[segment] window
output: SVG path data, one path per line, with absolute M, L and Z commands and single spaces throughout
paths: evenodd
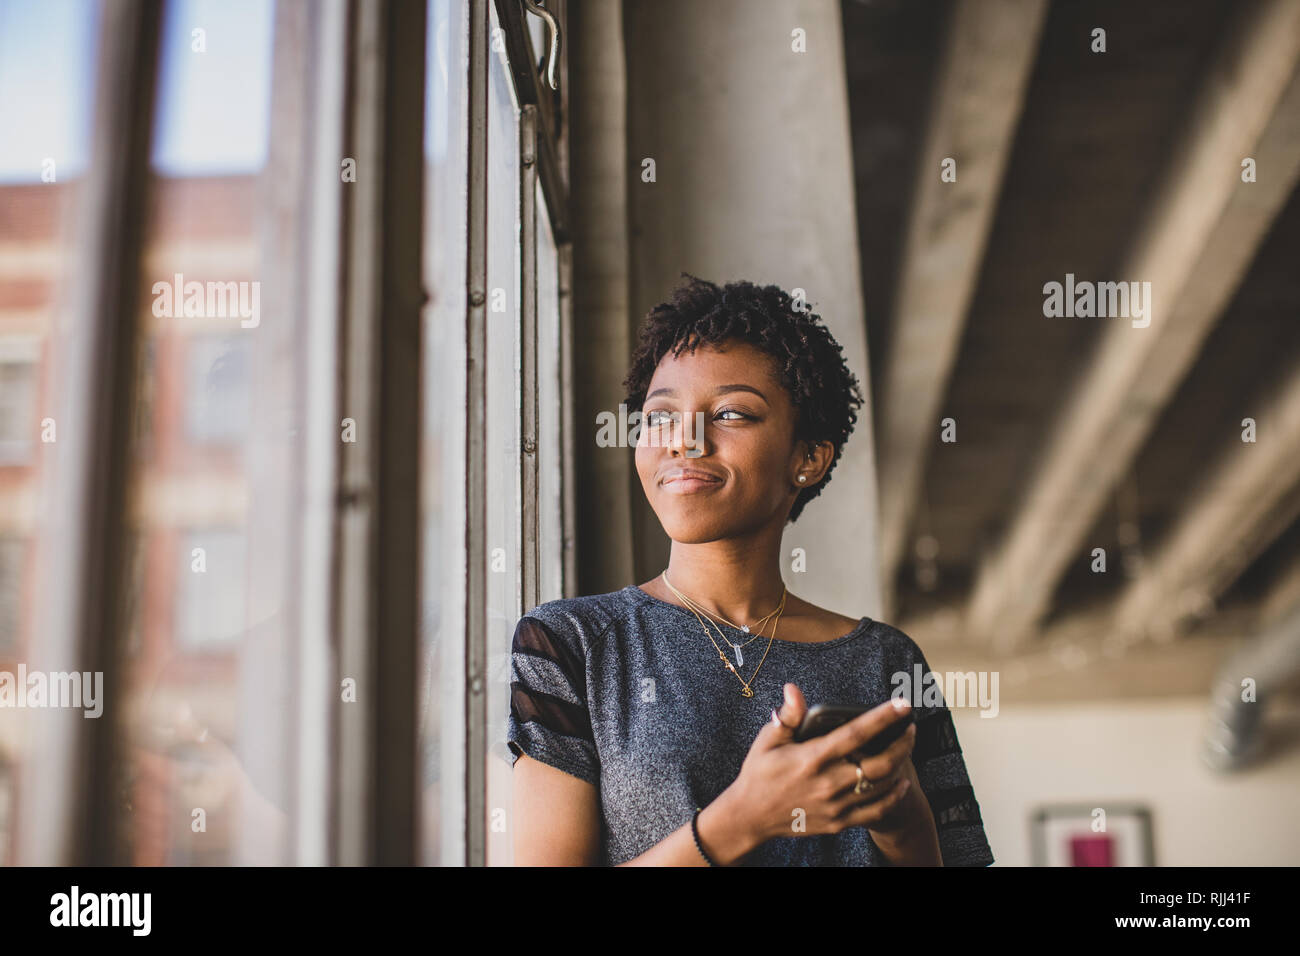
M 27 463 L 31 458 L 32 438 L 37 430 L 34 415 L 36 404 L 36 350 L 32 347 L 30 355 L 21 355 L 31 339 L 0 343 L 0 465 Z
M 50 457 L 56 442 L 76 443 L 76 431 L 61 415 L 57 400 L 63 387 L 55 370 L 83 328 L 67 315 L 65 289 L 73 278 L 73 218 L 82 194 L 88 166 L 100 13 L 99 3 L 0 3 L 0 669 L 14 674 L 20 663 L 35 668 L 43 639 L 36 612 L 64 598 L 38 559 L 54 544 L 53 509 L 43 506 L 51 489 Z M 11 708 L 0 708 L 0 866 L 18 862 L 19 822 L 36 818 L 32 803 L 24 804 L 21 787 L 46 762 L 38 734 L 44 722 Z M 40 588 L 54 595 L 43 602 L 35 596 Z
M 123 656 L 129 662 L 128 757 L 122 769 L 130 797 L 119 812 L 132 864 L 288 863 L 289 719 L 281 698 L 264 684 L 284 673 L 295 635 L 282 625 L 290 613 L 288 527 L 298 514 L 288 484 L 294 471 L 295 365 L 285 341 L 293 336 L 294 312 L 263 313 L 279 291 L 266 238 L 275 184 L 268 171 L 273 49 L 278 3 L 181 0 L 165 4 L 154 127 L 139 332 L 130 470 L 135 505 L 122 558 L 126 613 Z M 194 809 L 204 810 L 200 830 L 192 826 Z
M 249 415 L 249 354 L 246 340 L 231 336 L 201 336 L 189 341 L 188 369 L 184 378 L 187 404 L 186 439 L 195 443 L 238 444 L 245 438 Z
M 245 629 L 245 583 L 246 565 L 245 538 L 241 529 L 196 532 L 186 535 L 179 557 L 175 635 L 177 644 L 187 651 L 198 652 L 230 649 L 237 644 Z
M 464 642 L 465 410 L 465 344 L 467 208 L 467 80 L 462 51 L 467 36 L 469 8 L 465 0 L 432 0 L 428 7 L 425 140 L 424 275 L 429 298 L 422 327 L 424 369 L 422 468 L 422 563 L 419 712 L 421 862 L 432 865 L 458 865 L 464 859 Z
M 128 661 L 139 658 L 143 650 L 143 627 L 141 599 L 143 594 L 146 577 L 146 553 L 143 536 L 137 531 L 126 535 L 126 548 L 127 556 L 124 562 L 124 603 L 125 637 L 124 656 Z
M 14 779 L 9 767 L 0 757 L 0 866 L 12 865 L 10 849 L 14 800 Z
M 131 441 L 136 454 L 139 458 L 146 459 L 151 458 L 154 429 L 153 417 L 154 411 L 154 385 L 157 375 L 157 340 L 150 335 L 143 343 L 139 358 L 139 363 L 134 373 L 137 392 L 135 402 L 135 415 L 133 421 L 133 431 Z
M 35 416 L 39 345 L 34 338 L 0 338 L 0 466 L 28 463 L 32 458 L 34 438 L 38 429 L 38 422 Z
M 488 378 L 487 437 L 488 658 L 488 803 L 489 813 L 510 817 L 510 762 L 505 742 L 505 716 L 509 698 L 509 652 L 514 625 L 523 610 L 521 535 L 522 498 L 520 448 L 521 443 L 520 386 L 520 269 L 521 265 L 519 160 L 520 144 L 519 115 L 510 78 L 509 63 L 503 48 L 489 63 L 487 202 L 487 374 Z M 509 826 L 492 828 L 488 850 L 489 864 L 508 863 L 511 843 Z M 499 25 L 493 5 L 491 22 L 494 34 Z
M 52 731 L 47 768 L 29 774 L 25 758 L 41 749 L 0 731 L 0 859 L 157 865 L 382 862 L 402 858 L 366 784 L 414 775 L 421 795 L 404 852 L 424 864 L 509 863 L 510 757 L 504 743 L 511 633 L 525 606 L 563 595 L 565 578 L 564 204 L 559 97 L 538 82 L 547 30 L 513 1 L 432 0 L 375 14 L 376 7 L 291 0 L 167 0 L 157 32 L 158 70 L 146 103 L 137 85 L 94 63 L 149 63 L 127 40 L 150 41 L 152 13 L 144 6 L 107 7 L 104 24 L 59 4 L 0 5 L 0 126 L 23 134 L 0 144 L 0 656 L 26 647 L 28 563 L 49 562 L 33 607 L 73 606 L 41 640 L 123 672 L 110 721 Z M 418 394 L 396 394 L 384 372 L 404 366 L 392 306 L 414 318 L 417 288 L 394 294 L 392 256 L 373 254 L 402 216 L 422 245 Z M 69 538 L 48 531 L 35 504 L 55 456 L 59 501 L 110 469 L 120 501 L 88 497 Z M 395 590 L 376 572 L 400 560 L 381 544 L 418 525 L 418 575 L 395 589 L 419 600 L 418 634 L 382 600 Z M 71 368 L 95 380 L 53 377 L 51 327 L 65 311 L 75 342 L 125 342 L 114 361 L 81 347 Z M 145 146 L 117 117 L 153 110 L 147 170 L 102 160 L 97 152 Z M 397 712 L 373 703 L 389 693 L 415 702 L 404 729 L 418 736 L 418 760 L 377 732 Z M 100 218 L 74 261 L 60 245 L 62 220 L 117 201 L 116 216 Z M 117 787 L 93 793 L 73 741 L 116 755 Z M 29 87 L 41 61 L 60 64 L 58 121 L 33 108 Z M 397 212 L 375 183 L 413 182 L 411 155 L 422 152 L 422 202 Z M 101 581 L 117 619 L 85 626 L 90 598 L 65 582 Z M 87 274 L 133 276 L 138 291 L 90 302 Z M 419 667 L 398 674 L 381 659 L 391 643 L 418 642 Z M 424 57 L 374 58 L 370 40 L 392 47 L 424 37 Z M 50 142 L 59 177 L 43 182 L 39 142 Z M 417 476 L 418 493 L 384 494 L 394 476 Z M 424 129 L 411 119 L 414 83 L 423 85 Z M 74 792 L 45 790 L 49 779 L 76 780 Z M 41 442 L 44 417 L 57 424 L 58 442 Z M 88 114 L 96 85 L 106 112 Z M 417 435 L 419 455 L 396 446 Z
M 6 660 L 17 654 L 19 649 L 18 639 L 21 631 L 23 586 L 25 574 L 23 566 L 26 550 L 24 540 L 11 536 L 0 536 L 0 660 Z
M 430 5 L 428 104 L 434 161 L 426 182 L 426 277 L 431 301 L 426 350 L 425 489 L 438 488 L 425 502 L 426 634 L 424 648 L 428 684 L 439 681 L 444 693 L 438 726 L 429 718 L 421 725 L 426 761 L 438 753 L 439 794 L 425 793 L 423 862 L 508 864 L 512 858 L 510 755 L 505 740 L 511 638 L 518 616 L 532 604 L 563 596 L 565 585 L 564 485 L 561 288 L 563 263 L 552 206 L 566 200 L 545 187 L 562 181 L 551 161 L 556 152 L 554 110 L 538 108 L 553 92 L 538 86 L 536 66 L 547 37 L 541 23 L 511 4 L 487 4 L 484 47 L 487 94 L 482 102 L 472 100 L 463 50 L 473 27 L 464 0 L 435 0 Z M 483 381 L 466 378 L 465 289 L 482 282 Z M 467 180 L 482 189 L 486 207 L 482 279 L 465 273 L 466 241 L 474 239 L 463 228 L 474 198 L 463 190 Z M 482 393 L 483 463 L 465 460 L 464 414 Z M 465 116 L 481 115 L 486 129 L 486 164 L 475 177 L 462 163 L 476 154 L 465 133 Z M 485 631 L 478 632 L 461 617 L 466 595 L 475 601 L 474 575 L 483 582 Z M 470 538 L 482 541 L 481 561 L 467 580 L 460 572 L 466 559 L 460 530 L 468 523 Z M 466 653 L 483 663 L 484 701 L 473 700 L 474 677 L 463 670 Z M 464 508 L 477 474 L 481 476 L 486 523 Z M 437 630 L 429 630 L 430 604 L 438 598 Z M 533 60 L 533 72 L 517 69 L 513 56 Z M 470 707 L 465 708 L 465 681 L 471 685 Z M 435 454 L 441 461 L 435 472 L 428 463 Z M 441 163 L 443 142 L 451 147 Z
M 539 430 L 538 445 L 541 450 L 538 505 L 540 549 L 542 556 L 539 602 L 564 598 L 564 534 L 563 455 L 565 437 L 563 425 L 564 394 L 562 383 L 562 336 L 560 302 L 560 260 L 544 192 L 539 181 L 535 186 L 537 280 L 538 380 Z

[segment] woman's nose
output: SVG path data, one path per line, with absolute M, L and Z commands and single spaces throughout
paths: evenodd
M 680 415 L 680 428 L 675 421 L 670 442 L 670 449 L 674 455 L 680 453 L 689 458 L 701 457 L 705 452 L 705 416 L 703 411 Z

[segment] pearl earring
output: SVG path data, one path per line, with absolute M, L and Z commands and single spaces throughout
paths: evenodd
M 806 476 L 804 475 L 800 475 L 798 476 L 798 480 L 801 484 L 802 483 L 806 481 Z

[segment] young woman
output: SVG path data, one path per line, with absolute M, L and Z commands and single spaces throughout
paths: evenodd
M 838 345 L 816 315 L 799 309 L 778 287 L 739 282 L 722 286 L 690 279 L 648 315 L 626 382 L 628 410 L 643 412 L 635 457 L 642 488 L 672 542 L 668 568 L 648 581 L 605 594 L 548 602 L 526 613 L 514 631 L 508 742 L 513 756 L 516 865 L 987 865 L 993 860 L 947 706 L 915 706 L 915 725 L 877 755 L 865 756 L 867 742 L 913 709 L 895 695 L 894 675 L 930 671 L 920 650 L 908 636 L 883 622 L 847 617 L 811 604 L 786 590 L 781 569 L 781 533 L 828 482 L 864 400 Z M 820 702 L 871 705 L 866 713 L 822 736 L 796 743 L 795 733 L 810 705 Z

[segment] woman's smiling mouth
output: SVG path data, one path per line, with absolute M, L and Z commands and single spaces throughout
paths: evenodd
M 684 469 L 680 468 L 668 471 L 664 476 L 661 483 L 665 490 L 674 494 L 689 494 L 721 487 L 723 482 L 720 476 L 698 469 Z

